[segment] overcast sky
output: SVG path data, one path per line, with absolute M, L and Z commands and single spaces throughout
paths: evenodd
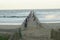
M 0 0 L 0 9 L 59 9 L 60 7 L 60 0 Z

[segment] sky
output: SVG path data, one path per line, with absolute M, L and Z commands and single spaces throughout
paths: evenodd
M 60 0 L 0 0 L 0 10 L 3 9 L 3 10 L 6 9 L 60 9 Z

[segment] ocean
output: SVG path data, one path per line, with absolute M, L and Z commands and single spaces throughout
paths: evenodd
M 24 21 L 30 13 L 30 10 L 0 10 L 0 23 L 23 23 Z M 58 9 L 52 10 L 53 9 L 49 10 L 34 10 L 34 12 L 36 16 L 41 23 L 60 23 L 60 10 L 59 9 L 57 10 Z
M 21 25 L 30 13 L 30 10 L 0 10 L 0 25 L 17 25 Z M 41 24 L 47 28 L 53 28 L 51 27 L 55 28 L 58 27 L 59 29 L 60 25 L 60 10 L 54 10 L 50 9 L 52 10 L 34 10 L 34 13 L 35 15 L 38 19 L 40 23 L 43 23 Z M 1 29 L 2 27 L 3 26 L 0 26 Z M 52 26 L 52 24 L 53 24 L 53 25 Z M 8 27 L 9 26 L 7 26 L 7 27 Z M 18 26 L 18 27 L 19 27 L 20 26 Z M 56 27 L 53 27 L 54 26 Z M 3 27 L 3 28 L 4 28 L 5 27 Z M 14 27 L 13 26 L 13 28 L 14 28 Z

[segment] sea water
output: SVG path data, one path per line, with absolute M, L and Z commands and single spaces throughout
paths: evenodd
M 5 24 L 3 23 L 7 24 L 5 23 L 9 24 L 10 22 L 10 24 L 17 23 L 18 24 L 19 22 L 19 24 L 23 23 L 26 18 L 29 14 L 29 11 L 27 11 L 21 10 L 23 11 L 19 10 L 0 10 L 0 24 Z

